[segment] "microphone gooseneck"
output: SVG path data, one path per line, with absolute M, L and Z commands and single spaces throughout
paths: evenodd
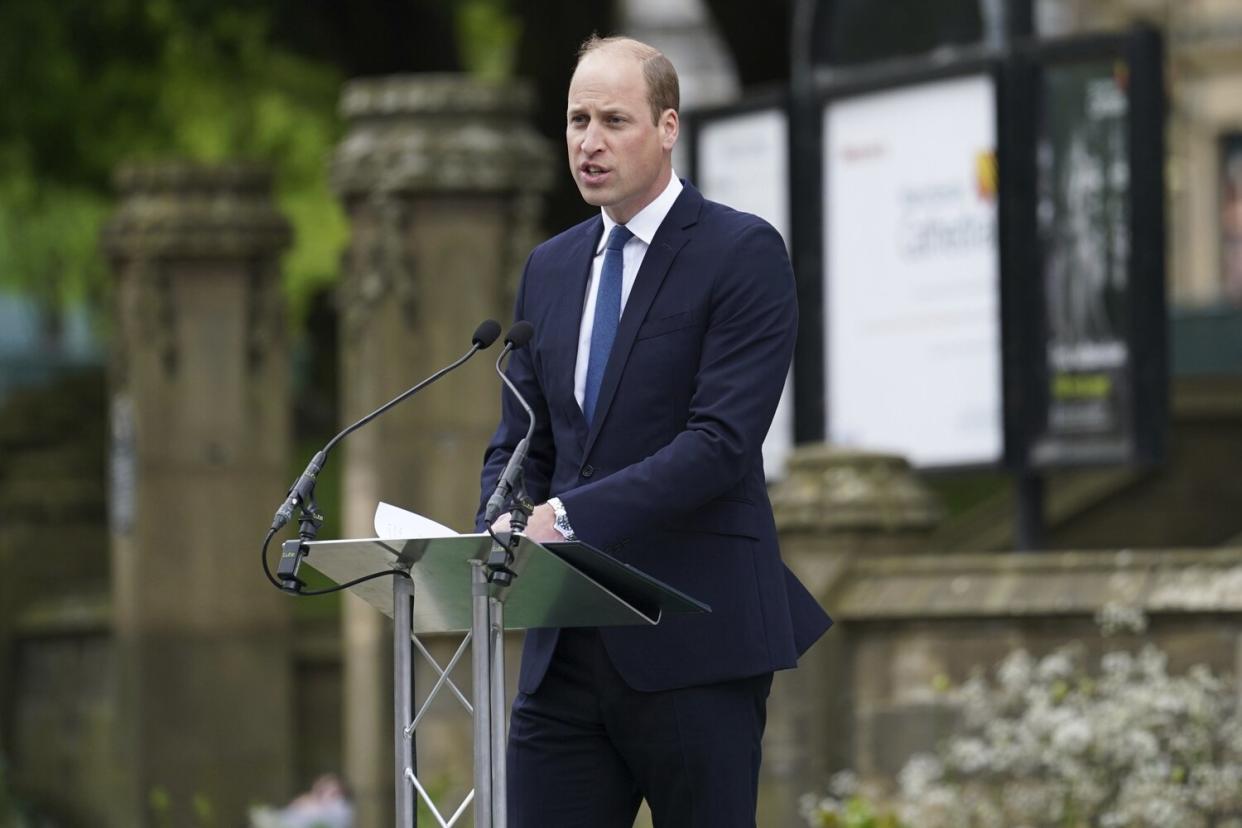
M 276 510 L 268 535 L 268 540 L 293 518 L 295 510 L 301 509 L 300 524 L 301 550 L 305 549 L 305 542 L 312 540 L 323 520 L 317 509 L 314 499 L 314 488 L 318 475 L 322 470 L 333 447 L 345 437 L 448 373 L 459 367 L 481 350 L 488 348 L 499 336 L 502 327 L 495 320 L 487 319 L 474 330 L 471 348 L 462 356 L 344 429 L 315 454 L 304 471 L 294 482 L 281 506 Z M 279 580 L 273 578 L 268 567 L 265 542 L 264 546 L 263 567 L 270 581 L 281 589 L 298 593 L 302 584 L 295 574 L 302 554 L 283 553 L 278 568 Z
M 495 489 L 488 501 L 484 515 L 485 522 L 489 527 L 504 508 L 510 496 L 517 487 L 519 477 L 528 452 L 529 445 L 535 426 L 535 419 L 533 410 L 521 393 L 500 367 L 505 356 L 529 343 L 534 333 L 533 325 L 523 319 L 513 325 L 506 338 L 506 345 L 496 361 L 496 371 L 502 381 L 525 411 L 528 418 L 528 427 L 526 435 L 515 447 L 505 468 L 499 478 Z

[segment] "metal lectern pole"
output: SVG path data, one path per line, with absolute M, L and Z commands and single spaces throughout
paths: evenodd
M 492 727 L 490 619 L 487 576 L 484 561 L 472 560 L 472 608 L 471 643 L 473 676 L 472 699 L 474 722 L 474 773 L 475 793 L 474 800 L 476 828 L 494 828 L 494 799 L 492 773 Z
M 490 685 L 492 742 L 491 753 L 491 769 L 493 800 L 493 828 L 506 828 L 507 822 L 506 791 L 506 712 L 503 601 L 490 599 L 490 622 L 491 626 L 488 647 L 490 652 L 492 672 Z
M 412 645 L 411 641 L 413 584 L 409 577 L 393 576 L 394 670 L 394 724 L 396 757 L 395 766 L 395 815 L 398 828 L 413 828 L 416 824 L 416 794 L 408 777 L 413 771 L 413 735 L 406 731 L 413 718 L 412 657 Z

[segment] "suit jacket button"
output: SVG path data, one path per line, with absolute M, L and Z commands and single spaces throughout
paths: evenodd
M 581 476 L 585 478 L 589 478 L 593 476 L 595 470 L 592 465 L 589 464 L 584 466 L 581 470 Z

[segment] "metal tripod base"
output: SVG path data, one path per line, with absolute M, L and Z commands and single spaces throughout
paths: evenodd
M 490 597 L 484 561 L 472 560 L 472 627 L 448 665 L 442 669 L 412 633 L 413 582 L 406 577 L 393 578 L 394 658 L 394 688 L 396 824 L 398 828 L 416 827 L 417 801 L 421 797 L 440 828 L 453 828 L 473 801 L 475 808 L 475 828 L 502 828 L 506 827 L 505 776 L 506 713 L 503 602 Z M 450 688 L 473 717 L 474 787 L 449 817 L 443 815 L 416 774 L 414 756 L 414 732 L 420 720 L 438 693 Z M 416 717 L 413 710 L 412 663 L 415 645 L 440 673 Z M 472 703 L 468 701 L 448 676 L 464 653 L 465 646 L 470 645 L 473 671 Z

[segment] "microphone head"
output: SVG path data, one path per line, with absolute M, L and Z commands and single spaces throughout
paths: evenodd
M 510 328 L 505 341 L 513 349 L 517 349 L 526 345 L 534 335 L 533 326 L 527 321 L 523 320 L 516 323 Z
M 472 342 L 480 350 L 486 349 L 492 345 L 499 336 L 501 331 L 501 325 L 495 320 L 491 319 L 487 319 L 478 326 L 475 331 L 472 338 Z

